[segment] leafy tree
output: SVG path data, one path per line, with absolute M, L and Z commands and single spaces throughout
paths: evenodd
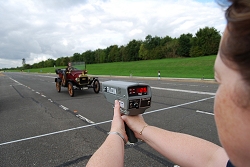
M 31 69 L 33 67 L 29 64 L 24 64 L 23 67 L 25 69 Z
M 149 36 L 146 36 L 144 43 L 145 44 L 145 48 L 149 50 L 153 49 L 158 46 L 161 45 L 161 38 L 157 36 L 153 37 L 151 35 L 147 35 Z
M 203 55 L 202 49 L 198 46 L 193 46 L 192 48 L 191 46 L 190 52 L 190 56 L 193 57 L 198 57 L 202 55 Z
M 82 61 L 81 54 L 79 53 L 74 53 L 71 59 L 72 62 L 81 62 Z
M 154 54 L 151 55 L 154 55 L 153 59 L 161 59 L 165 57 L 164 50 L 162 46 L 158 46 L 153 49 Z
M 132 42 L 131 40 L 125 48 L 125 52 L 124 59 L 122 60 L 127 61 L 134 61 L 139 60 L 139 52 L 140 46 L 142 42 L 140 41 L 132 40 Z
M 38 63 L 38 68 L 44 68 L 45 67 L 44 62 L 45 61 L 42 61 Z
M 55 64 L 55 60 L 50 58 L 44 61 L 44 66 L 47 67 L 53 67 Z
M 165 37 L 161 39 L 160 45 L 162 46 L 166 46 L 165 45 L 173 40 L 174 39 L 169 36 L 165 36 Z
M 71 62 L 69 57 L 62 57 L 60 64 L 60 66 L 67 66 L 69 61 L 70 62 Z
M 55 62 L 56 67 L 57 66 L 60 66 L 61 65 L 61 61 L 62 57 L 61 58 L 57 58 Z
M 38 63 L 34 63 L 32 66 L 33 70 L 35 68 L 39 68 L 38 65 Z
M 170 58 L 174 58 L 178 57 L 177 52 L 178 46 L 179 48 L 178 39 L 175 38 L 169 42 L 168 43 L 166 48 L 165 49 L 167 50 L 167 54 L 164 56 Z
M 189 57 L 189 53 L 191 48 L 191 44 L 192 34 L 188 33 L 189 34 L 183 34 L 179 37 L 178 42 L 179 42 L 179 46 L 177 50 L 177 54 L 180 56 L 185 57 Z
M 125 46 L 121 45 L 123 46 L 120 46 L 119 50 L 121 57 L 121 61 L 125 61 L 125 56 L 126 58 L 125 54 L 126 56 L 125 51 Z
M 121 60 L 121 56 L 119 52 L 119 49 L 117 45 L 114 45 L 110 46 L 110 51 L 108 55 L 108 58 L 109 62 L 116 62 Z
M 195 56 L 204 56 L 216 54 L 218 51 L 218 49 L 220 41 L 221 36 L 219 32 L 214 28 L 205 27 L 205 28 L 197 30 L 196 36 L 192 41 L 192 48 L 193 46 L 192 51 L 190 54 L 190 56 L 194 57 Z
M 95 63 L 105 63 L 106 61 L 105 54 L 106 56 L 105 51 L 104 49 L 98 49 L 94 51 Z
M 167 37 L 162 38 L 161 43 L 162 47 L 162 51 L 164 55 L 165 58 L 172 58 L 173 55 L 171 46 L 174 44 L 171 44 L 174 39 L 168 36 L 165 36 Z
M 146 60 L 150 59 L 149 58 L 148 55 L 149 57 L 148 50 L 149 49 L 146 49 L 143 43 L 142 43 L 139 50 L 139 59 Z
M 82 53 L 83 61 L 87 64 L 93 64 L 95 59 L 95 56 L 93 51 L 89 50 L 85 51 L 87 52 Z

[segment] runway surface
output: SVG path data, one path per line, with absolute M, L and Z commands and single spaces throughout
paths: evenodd
M 0 163 L 0 167 L 23 166 L 55 166 L 59 167 L 68 166 L 85 166 L 91 156 L 104 141 L 110 128 L 110 125 L 113 114 L 112 104 L 108 103 L 102 93 L 97 94 L 91 89 L 79 91 L 75 91 L 75 97 L 70 97 L 65 87 L 59 94 L 56 90 L 54 79 L 57 75 L 51 74 L 11 73 L 1 73 L 0 78 Z M 99 77 L 100 82 L 111 80 L 120 80 L 146 83 L 150 85 L 152 89 L 152 103 L 151 108 L 147 109 L 144 115 L 146 122 L 150 125 L 173 131 L 185 133 L 197 136 L 220 145 L 215 125 L 213 111 L 214 97 L 218 85 L 212 81 L 177 80 L 145 78 Z M 139 142 L 134 145 L 126 146 L 125 153 L 125 166 L 154 166 L 156 167 L 167 166 L 171 167 L 176 165 L 170 162 L 143 142 Z

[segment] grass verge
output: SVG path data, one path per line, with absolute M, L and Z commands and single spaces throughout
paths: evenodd
M 161 77 L 180 78 L 197 78 L 214 79 L 214 63 L 216 56 L 212 55 L 213 56 L 207 56 L 191 58 L 173 58 L 154 60 L 135 61 L 131 62 L 116 62 L 112 63 L 94 64 L 87 64 L 87 69 L 89 74 L 94 75 L 105 75 L 126 76 L 130 76 L 130 75 L 134 76 L 153 77 L 157 77 L 158 70 L 161 72 Z M 49 68 L 33 69 L 29 69 L 23 71 L 27 72 L 48 73 L 55 73 L 55 67 L 48 67 Z M 57 68 L 65 68 L 64 66 L 62 67 L 56 67 Z

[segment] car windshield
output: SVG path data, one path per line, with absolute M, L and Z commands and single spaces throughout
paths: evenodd
M 85 70 L 86 68 L 85 62 L 72 62 L 71 64 L 73 65 L 71 65 L 74 70 Z

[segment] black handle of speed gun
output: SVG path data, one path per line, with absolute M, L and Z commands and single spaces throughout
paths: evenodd
M 133 131 L 128 127 L 126 123 L 125 124 L 125 130 L 128 137 L 128 139 L 130 143 L 134 143 L 138 142 L 138 140 L 135 136 Z

